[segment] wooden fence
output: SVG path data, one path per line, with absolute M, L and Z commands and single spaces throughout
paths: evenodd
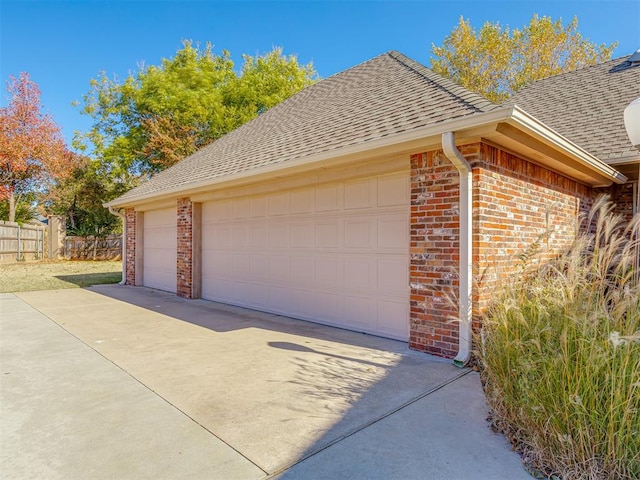
M 81 236 L 67 236 L 64 240 L 64 255 L 66 259 L 86 259 L 97 260 L 114 259 L 120 257 L 122 252 L 122 236 L 118 234 L 112 234 L 105 237 Z
M 0 221 L 0 263 L 9 263 L 19 261 L 28 261 L 41 259 L 45 257 L 46 253 L 46 225 L 40 225 L 26 224 L 20 225 L 17 223 L 5 221 Z

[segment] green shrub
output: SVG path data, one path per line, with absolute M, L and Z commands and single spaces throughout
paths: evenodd
M 639 479 L 640 475 L 640 273 L 638 267 L 640 216 L 627 225 L 612 213 L 612 206 L 606 198 L 599 200 L 581 228 L 587 232 L 580 235 L 569 249 L 554 259 L 530 269 L 524 268 L 520 275 L 502 288 L 497 301 L 487 312 L 477 354 L 480 362 L 484 387 L 494 426 L 505 434 L 521 453 L 528 468 L 540 475 L 565 479 Z

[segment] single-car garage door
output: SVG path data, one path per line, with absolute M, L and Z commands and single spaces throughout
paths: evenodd
M 148 287 L 155 288 L 176 293 L 176 261 L 177 241 L 176 208 L 169 208 L 160 210 L 145 211 L 143 219 L 143 285 Z
M 202 208 L 202 294 L 204 298 L 403 340 L 408 339 L 409 185 L 408 173 L 404 172 L 354 180 L 205 203 Z

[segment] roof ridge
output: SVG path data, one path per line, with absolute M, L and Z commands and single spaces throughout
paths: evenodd
M 451 94 L 480 111 L 488 111 L 499 107 L 493 103 L 484 97 L 441 75 L 401 53 L 395 50 L 391 50 L 386 54 L 439 88 Z

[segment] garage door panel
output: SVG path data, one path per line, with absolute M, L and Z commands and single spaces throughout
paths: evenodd
M 315 292 L 315 311 L 317 319 L 329 322 L 334 325 L 340 323 L 345 323 L 345 319 L 343 305 L 343 298 L 339 293 L 321 292 Z
M 249 243 L 249 226 L 245 224 L 237 225 L 232 227 L 231 232 L 232 241 L 232 245 L 234 249 L 247 247 Z
M 316 284 L 321 287 L 338 288 L 342 287 L 344 280 L 343 258 L 334 256 L 321 255 L 316 257 L 315 262 L 315 276 Z
M 409 300 L 408 277 L 409 242 L 408 173 L 403 173 L 314 186 L 246 197 L 234 204 L 235 214 L 228 201 L 203 204 L 203 273 L 202 296 L 207 298 L 404 340 L 408 339 L 408 308 Z
M 346 258 L 344 262 L 345 267 L 344 272 L 345 285 L 352 289 L 359 291 L 374 291 L 377 287 L 377 262 L 375 257 L 366 257 L 362 258 Z
M 285 249 L 289 248 L 289 224 L 282 222 L 273 222 L 268 225 L 268 247 L 276 249 Z
M 246 254 L 234 254 L 232 257 L 232 265 L 233 277 L 238 278 L 245 279 L 250 277 L 250 260 Z
M 231 200 L 224 200 L 210 204 L 213 209 L 212 215 L 217 219 L 222 220 L 227 220 L 232 218 L 233 207 Z M 204 206 L 203 208 L 203 219 L 205 213 Z
M 269 281 L 278 284 L 288 284 L 290 279 L 290 257 L 283 255 L 273 255 L 268 258 L 269 272 Z
M 298 220 L 291 222 L 290 229 L 290 239 L 291 237 L 290 247 L 298 249 L 313 249 L 315 242 L 315 224 L 311 221 Z
M 394 215 L 383 215 L 378 218 L 377 235 L 378 243 L 378 247 L 382 249 L 401 249 L 408 244 L 408 230 L 406 220 L 400 219 Z
M 250 226 L 249 231 L 249 235 L 248 244 L 252 249 L 264 247 L 264 242 L 267 237 L 267 228 L 266 224 L 258 223 Z
M 342 190 L 341 185 L 334 184 L 332 185 L 324 185 L 316 187 L 315 204 L 315 211 L 319 212 L 336 211 L 340 209 L 342 202 Z
M 229 249 L 233 247 L 232 225 L 228 225 L 222 224 L 213 229 L 213 233 L 215 240 L 217 246 L 222 249 Z
M 250 255 L 250 278 L 260 281 L 268 279 L 268 259 L 266 256 L 258 254 L 259 255 Z
M 271 310 L 279 313 L 282 312 L 287 312 L 290 310 L 290 306 L 289 297 L 290 289 L 286 287 L 281 287 L 272 285 L 268 287 L 269 305 Z
M 345 183 L 344 196 L 344 206 L 346 210 L 357 209 L 363 209 L 370 208 L 375 206 L 375 197 L 376 193 L 375 188 L 376 184 L 375 179 L 362 179 Z
M 315 260 L 313 257 L 305 256 L 295 256 L 291 258 L 291 279 L 294 285 L 301 286 L 306 286 L 313 287 L 315 284 Z
M 295 214 L 306 213 L 312 213 L 315 208 L 315 189 L 311 188 L 300 190 L 296 190 L 292 191 L 290 195 L 291 207 L 291 213 Z
M 246 305 L 253 308 L 264 309 L 268 309 L 269 305 L 269 291 L 268 287 L 264 284 L 250 283 L 248 289 L 248 301 Z
M 257 197 L 250 197 L 250 214 L 251 218 L 258 218 L 266 216 L 267 210 L 267 203 L 263 196 Z
M 376 217 L 372 216 L 368 218 L 349 218 L 344 221 L 344 245 L 347 248 L 362 249 L 368 249 L 375 248 L 376 244 L 377 227 L 376 222 Z
M 378 323 L 375 330 L 392 338 L 405 338 L 407 334 L 407 321 L 409 313 L 408 302 L 400 302 L 396 300 L 386 299 L 378 299 L 377 303 Z
M 354 327 L 359 327 L 365 330 L 371 331 L 376 329 L 377 319 L 377 315 L 376 302 L 372 302 L 368 296 L 345 296 L 344 303 L 345 315 L 349 320 L 349 326 Z
M 249 198 L 240 198 L 232 200 L 232 214 L 234 219 L 247 218 L 251 216 L 251 204 Z
M 341 219 L 335 219 L 320 221 L 316 224 L 316 237 L 315 246 L 320 249 L 327 248 L 337 248 L 342 245 L 341 238 Z
M 407 175 L 391 175 L 378 177 L 377 182 L 378 190 L 377 194 L 378 206 L 382 207 L 393 206 L 405 206 L 409 204 L 410 197 L 409 186 L 409 179 Z
M 290 213 L 289 202 L 289 192 L 277 192 L 269 195 L 268 198 L 268 214 L 271 216 L 277 216 L 286 215 Z
M 377 272 L 378 292 L 385 294 L 399 294 L 405 291 L 408 280 L 408 262 L 406 258 L 398 258 L 388 257 L 377 259 Z
M 290 303 L 291 315 L 307 319 L 313 319 L 315 316 L 315 294 L 313 290 L 297 289 L 295 288 L 290 290 Z

